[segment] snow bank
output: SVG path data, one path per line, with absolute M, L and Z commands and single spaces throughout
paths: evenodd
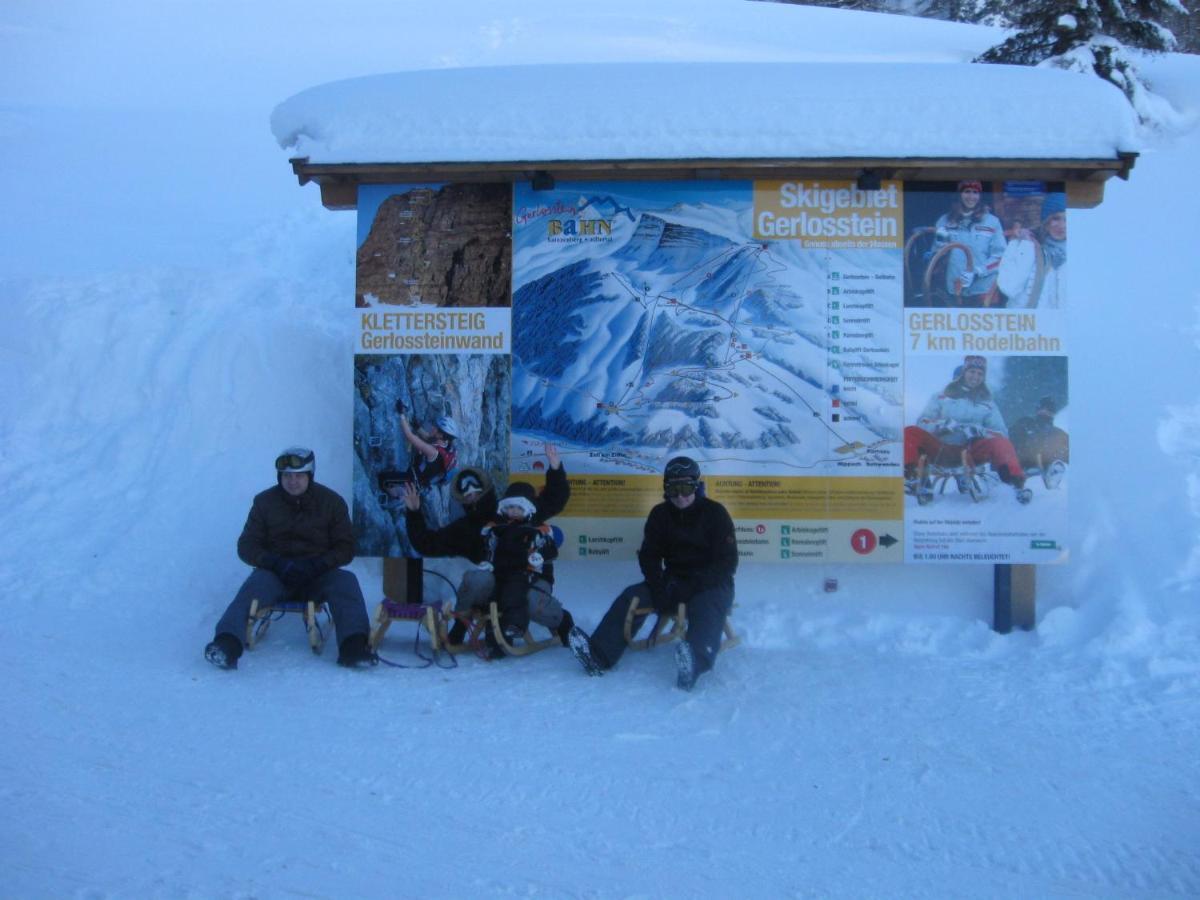
M 370 76 L 313 87 L 278 105 L 271 117 L 273 134 L 290 156 L 306 157 L 313 163 L 778 157 L 914 157 L 1113 158 L 1119 151 L 1136 150 L 1135 117 L 1118 89 L 1098 79 L 1056 70 L 958 64 L 836 63 L 614 63 L 455 69 Z

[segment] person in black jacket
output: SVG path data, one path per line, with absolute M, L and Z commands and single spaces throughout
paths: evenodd
M 464 515 L 442 528 L 430 531 L 421 512 L 419 490 L 409 485 L 402 494 L 406 505 L 406 530 L 413 547 L 424 557 L 464 557 L 478 567 L 464 573 L 457 592 L 456 613 L 468 613 L 472 608 L 485 610 L 497 587 L 494 571 L 483 564 L 489 563 L 489 548 L 485 528 L 498 521 L 498 500 L 487 472 L 470 467 L 459 470 L 451 484 L 451 493 L 463 507 Z M 570 492 L 565 470 L 555 444 L 546 443 L 545 452 L 549 464 L 544 489 L 539 494 L 526 482 L 512 482 L 505 496 L 520 492 L 534 504 L 532 524 L 541 525 L 565 508 Z M 574 621 L 570 614 L 553 595 L 553 562 L 546 562 L 541 573 L 533 578 L 528 593 L 528 611 L 530 620 L 556 633 L 564 644 Z M 467 627 L 457 620 L 447 637 L 452 644 L 462 643 Z
M 368 645 L 369 620 L 362 591 L 354 574 L 342 568 L 354 558 L 355 538 L 346 502 L 335 491 L 315 482 L 315 454 L 307 448 L 290 447 L 276 459 L 277 485 L 256 495 L 236 548 L 240 559 L 254 568 L 217 624 L 214 639 L 205 648 L 205 659 L 219 668 L 236 670 L 251 604 L 256 598 L 262 608 L 291 599 L 308 599 L 328 605 L 339 645 L 338 664 L 352 667 L 377 662 Z
M 631 604 L 656 611 L 661 615 L 673 615 L 681 602 L 687 608 L 687 636 L 676 648 L 677 686 L 690 691 L 699 676 L 713 667 L 734 595 L 734 576 L 739 558 L 733 522 L 723 505 L 704 496 L 698 463 L 683 455 L 669 461 L 664 472 L 664 501 L 653 508 L 647 518 L 638 560 L 644 580 L 625 589 L 615 600 L 590 638 L 578 627 L 570 631 L 569 644 L 587 673 L 595 676 L 616 665 L 625 649 L 624 623 Z M 633 624 L 634 635 L 648 616 L 637 616 Z

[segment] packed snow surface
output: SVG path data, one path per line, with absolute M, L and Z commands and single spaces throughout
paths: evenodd
M 1072 211 L 1071 561 L 1039 570 L 1037 631 L 1003 636 L 992 633 L 990 567 L 743 566 L 733 624 L 744 639 L 690 695 L 674 690 L 670 649 L 631 655 L 603 679 L 586 679 L 565 649 L 493 664 L 462 657 L 457 668 L 343 670 L 311 653 L 298 622 L 280 621 L 234 673 L 214 670 L 200 655 L 216 619 L 248 571 L 233 550 L 253 493 L 272 483 L 275 453 L 298 441 L 316 448 L 318 480 L 349 493 L 354 217 L 321 210 L 314 188 L 300 189 L 265 126 L 273 105 L 312 84 L 411 67 L 646 60 L 797 61 L 845 46 L 854 59 L 964 62 L 994 39 L 994 32 L 934 22 L 759 3 L 611 2 L 602 9 L 532 3 L 516 14 L 478 0 L 429 6 L 351 0 L 329 21 L 323 4 L 15 3 L 0 11 L 0 159 L 10 176 L 0 243 L 0 457 L 3 617 L 0 861 L 11 898 L 540 897 L 1192 897 L 1200 895 L 1200 625 L 1195 606 L 1200 552 L 1197 205 L 1186 179 L 1200 153 L 1196 132 L 1150 136 L 1129 182 L 1109 182 L 1102 207 Z M 560 594 L 586 629 L 636 573 L 630 563 L 560 563 Z M 1186 121 L 1200 96 L 1195 57 L 1158 60 L 1158 85 Z M 416 666 L 411 627 L 394 624 L 382 649 L 389 660 Z M 381 591 L 378 561 L 353 563 L 373 607 Z M 985 97 L 963 133 L 988 115 Z M 430 563 L 454 581 L 457 563 Z

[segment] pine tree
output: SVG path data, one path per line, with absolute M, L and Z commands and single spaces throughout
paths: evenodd
M 1001 0 L 923 0 L 913 11 L 916 15 L 944 20 L 1003 27 L 1011 27 L 1012 23 L 1007 14 L 1007 5 Z M 888 11 L 899 12 L 903 10 L 894 9 Z
M 1180 0 L 1029 0 L 1019 6 L 1011 17 L 1017 32 L 979 56 L 977 62 L 1033 65 L 1044 63 L 1082 72 L 1092 72 L 1119 87 L 1142 117 L 1146 119 L 1146 86 L 1137 71 L 1130 47 L 1153 52 L 1172 51 L 1176 46 L 1175 35 L 1162 22 L 1170 12 L 1188 14 Z

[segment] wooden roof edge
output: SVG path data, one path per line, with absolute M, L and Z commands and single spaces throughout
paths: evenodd
M 306 157 L 289 159 L 301 186 L 313 180 L 320 185 L 323 205 L 332 209 L 355 209 L 358 184 L 532 181 L 539 176 L 563 181 L 620 177 L 629 180 L 717 180 L 778 177 L 790 173 L 817 173 L 824 178 L 854 180 L 866 174 L 885 179 L 940 181 L 957 179 L 967 175 L 985 180 L 1031 179 L 1067 182 L 1069 206 L 1092 207 L 1103 199 L 1103 183 L 1113 176 L 1127 180 L 1139 154 L 1120 151 L 1115 158 L 1002 158 L 937 157 L 873 158 L 869 157 L 708 159 L 562 160 L 492 162 L 351 163 L 310 163 Z

